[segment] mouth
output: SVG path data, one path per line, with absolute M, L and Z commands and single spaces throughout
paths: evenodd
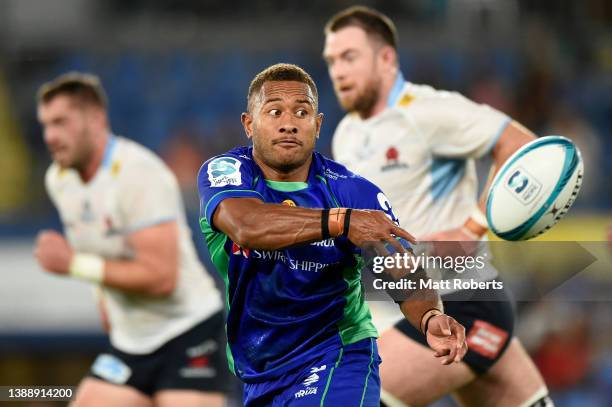
M 350 85 L 342 85 L 344 86 L 339 86 L 335 89 L 338 94 L 343 96 L 351 92 L 354 88 L 354 86 Z
M 274 140 L 273 145 L 277 145 L 283 148 L 294 148 L 302 146 L 302 142 L 296 139 L 290 138 L 284 138 L 282 139 Z

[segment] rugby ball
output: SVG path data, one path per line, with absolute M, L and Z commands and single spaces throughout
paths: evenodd
M 581 187 L 583 175 L 583 162 L 579 150 L 571 140 L 560 136 L 546 136 L 533 141 L 520 148 L 506 161 L 494 178 L 488 193 L 486 213 L 490 229 L 500 238 L 513 241 L 530 239 L 545 232 L 555 225 L 569 210 L 576 198 Z

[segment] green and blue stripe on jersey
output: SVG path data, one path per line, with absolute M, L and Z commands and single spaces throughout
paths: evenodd
M 325 353 L 370 337 L 378 336 L 365 300 L 359 272 L 363 264 L 360 250 L 344 237 L 274 251 L 240 248 L 227 236 L 215 228 L 211 220 L 216 208 L 223 199 L 241 197 L 256 198 L 268 203 L 280 203 L 290 199 L 298 207 L 315 208 L 347 207 L 361 209 L 387 210 L 388 215 L 396 220 L 389 207 L 380 189 L 365 179 L 354 174 L 341 165 L 315 152 L 306 182 L 281 183 L 265 180 L 252 155 L 252 147 L 240 147 L 205 162 L 197 176 L 201 203 L 200 227 L 205 236 L 212 260 L 225 282 L 228 313 L 227 328 L 230 367 L 243 381 L 254 383 L 272 379 Z

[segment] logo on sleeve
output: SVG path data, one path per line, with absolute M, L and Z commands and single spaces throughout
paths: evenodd
M 207 171 L 211 185 L 211 187 L 221 187 L 229 185 L 234 185 L 236 186 L 241 185 L 241 175 L 240 168 L 241 162 L 235 158 L 229 157 L 220 157 L 211 161 L 208 165 Z

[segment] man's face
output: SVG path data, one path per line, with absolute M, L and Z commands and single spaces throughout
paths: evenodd
M 78 106 L 73 97 L 60 94 L 46 103 L 38 104 L 38 119 L 43 129 L 44 140 L 54 161 L 64 168 L 71 167 L 82 167 L 90 157 L 93 151 L 92 130 L 92 121 L 88 120 L 91 113 L 90 108 Z
M 251 112 L 243 114 L 242 121 L 248 136 L 252 138 L 255 156 L 268 166 L 282 172 L 286 173 L 305 165 L 312 154 L 322 121 L 322 115 L 316 112 L 314 95 L 307 84 L 296 81 L 270 81 L 264 83 L 259 93 L 254 95 L 251 105 Z
M 369 38 L 364 30 L 355 26 L 350 26 L 327 34 L 323 53 L 337 98 L 343 109 L 349 112 L 368 112 L 374 105 L 379 97 L 382 80 L 378 61 L 379 47 Z

